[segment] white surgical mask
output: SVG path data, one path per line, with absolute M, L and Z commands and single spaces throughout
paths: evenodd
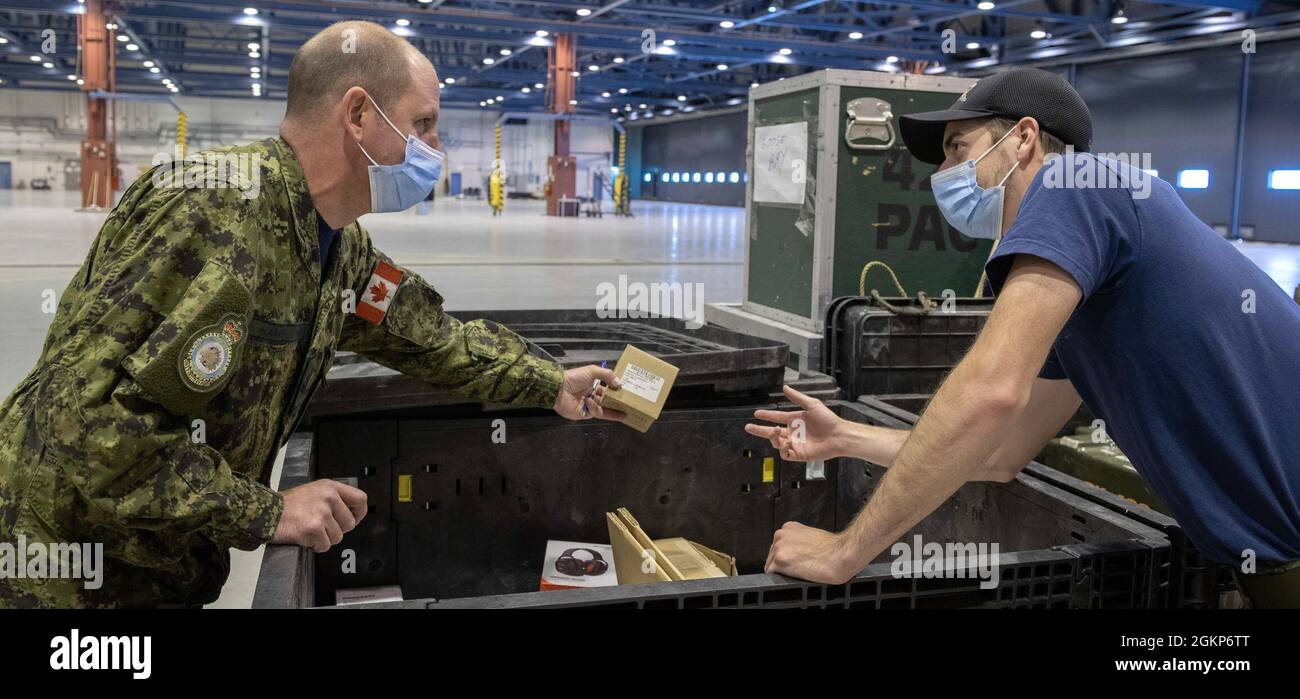
M 950 225 L 971 238 L 996 239 L 1001 235 L 1006 182 L 1015 169 L 1014 165 L 996 186 L 988 189 L 981 188 L 977 182 L 977 164 L 1014 131 L 1014 126 L 979 157 L 935 174 L 931 176 L 931 186 L 941 213 Z
M 440 177 L 444 158 L 444 154 L 411 135 L 407 135 L 404 162 L 392 165 L 381 165 L 375 161 L 358 141 L 358 145 L 372 164 L 368 169 L 372 202 L 371 211 L 375 213 L 403 211 L 426 199 Z M 373 99 L 367 96 L 378 112 L 393 130 L 401 137 L 402 134 Z

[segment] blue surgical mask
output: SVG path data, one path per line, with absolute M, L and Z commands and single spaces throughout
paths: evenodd
M 980 157 L 931 175 L 931 186 L 939 208 L 947 222 L 967 236 L 974 238 L 996 239 L 1001 235 L 1006 181 L 1015 169 L 1014 165 L 996 186 L 985 190 L 977 184 L 977 164 L 1014 131 L 1014 126 Z
M 373 164 L 368 168 L 372 203 L 371 211 L 375 213 L 403 211 L 426 199 L 440 177 L 444 159 L 444 154 L 411 135 L 407 135 L 404 162 L 393 165 L 379 165 L 358 142 L 358 146 Z M 401 132 L 391 121 L 373 99 L 368 97 L 375 108 L 394 131 L 401 137 Z

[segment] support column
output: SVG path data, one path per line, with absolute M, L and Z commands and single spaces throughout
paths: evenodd
M 120 188 L 115 142 L 109 130 L 109 117 L 110 101 L 88 96 L 96 90 L 115 91 L 115 59 L 114 32 L 107 29 L 103 0 L 85 0 L 85 13 L 78 17 L 78 43 L 82 59 L 83 71 L 82 91 L 86 92 L 87 135 L 81 143 L 80 158 L 80 186 L 83 208 L 92 207 L 111 208 L 114 191 Z
M 573 74 L 576 70 L 576 42 L 572 34 L 556 34 L 554 45 L 548 49 L 548 74 L 547 107 L 554 114 L 573 114 L 577 107 L 570 102 L 576 98 L 576 82 Z M 560 198 L 574 199 L 576 195 L 576 159 L 570 155 L 571 122 L 557 119 L 554 123 L 554 153 L 548 160 L 548 167 L 550 184 L 547 197 L 547 215 L 560 215 Z

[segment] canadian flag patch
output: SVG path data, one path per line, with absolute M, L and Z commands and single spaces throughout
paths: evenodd
M 373 324 L 380 324 L 384 318 L 401 281 L 403 273 L 400 269 L 382 260 L 377 263 L 374 270 L 358 304 L 356 314 L 365 320 Z

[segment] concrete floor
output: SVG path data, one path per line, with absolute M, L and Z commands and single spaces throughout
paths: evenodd
M 745 238 L 743 209 L 637 201 L 633 218 L 547 218 L 540 202 L 510 200 L 503 216 L 493 218 L 485 201 L 438 200 L 427 216 L 409 212 L 365 216 L 362 221 L 379 247 L 392 258 L 424 277 L 444 296 L 448 310 L 497 310 L 595 307 L 599 283 L 617 283 L 619 275 L 627 275 L 628 281 L 701 283 L 705 303 L 737 303 L 741 297 Z M 107 214 L 75 212 L 76 193 L 0 190 L 0 365 L 0 394 L 6 394 L 26 375 L 39 352 L 52 316 L 42 313 L 42 295 L 47 288 L 60 295 L 82 261 Z
M 366 216 L 362 221 L 383 251 L 426 278 L 445 296 L 448 310 L 482 309 L 593 308 L 599 284 L 627 275 L 629 281 L 702 283 L 705 303 L 737 303 L 742 295 L 745 230 L 743 209 L 653 202 L 634 202 L 635 219 L 597 218 L 556 219 L 544 216 L 541 203 L 510 200 L 504 215 L 493 219 L 484 201 L 438 200 L 427 215 L 410 212 Z M 76 193 L 0 190 L 0 396 L 6 395 L 27 374 L 39 352 L 52 316 L 42 312 L 42 293 L 49 288 L 59 295 L 80 265 L 106 214 L 75 212 Z M 1290 293 L 1300 282 L 1300 246 L 1240 242 L 1239 248 Z M 216 607 L 247 607 L 250 601 L 262 552 L 234 552 L 232 577 Z

